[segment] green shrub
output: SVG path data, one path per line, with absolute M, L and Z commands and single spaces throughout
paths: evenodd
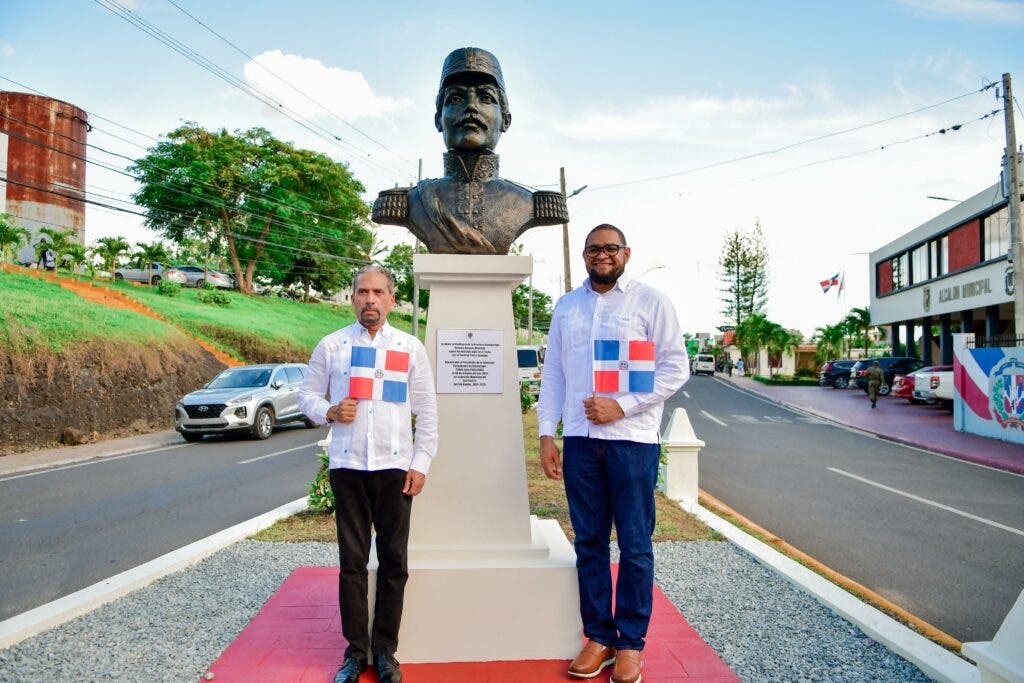
M 816 378 L 818 374 L 816 370 L 809 368 L 800 368 L 796 371 L 795 376 L 797 378 Z
M 537 400 L 536 396 L 529 392 L 528 384 L 520 382 L 520 393 L 521 411 L 523 414 L 527 413 Z
M 182 288 L 180 284 L 166 280 L 161 280 L 157 286 L 157 290 L 160 295 L 173 297 L 180 293 Z
M 330 485 L 329 468 L 329 456 L 326 450 L 319 455 L 320 467 L 316 475 L 315 481 L 307 484 L 309 493 L 307 504 L 309 509 L 318 512 L 330 512 L 334 510 L 335 504 L 334 495 Z
M 197 292 L 197 298 L 200 302 L 215 305 L 226 306 L 231 303 L 230 297 L 224 292 L 214 289 L 206 289 L 205 287 Z
M 796 378 L 789 376 L 782 376 L 768 377 L 756 375 L 752 379 L 767 385 L 778 386 L 817 386 L 817 379 L 805 378 Z

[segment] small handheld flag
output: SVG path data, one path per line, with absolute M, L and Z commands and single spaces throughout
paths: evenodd
M 594 391 L 608 393 L 635 392 L 650 392 L 654 391 L 655 359 L 655 342 L 643 340 L 622 341 L 614 340 L 594 340 L 593 345 L 594 350 L 593 361 Z
M 353 346 L 351 359 L 349 396 L 358 399 L 371 399 L 402 403 L 407 400 L 408 386 L 409 352 L 379 349 L 371 347 Z
M 830 278 L 821 281 L 820 284 L 824 293 L 826 293 L 834 286 L 839 286 L 840 282 L 839 273 L 837 273 Z

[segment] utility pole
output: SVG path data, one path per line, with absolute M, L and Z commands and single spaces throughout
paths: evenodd
M 565 293 L 569 293 L 572 289 L 571 284 L 571 278 L 569 248 L 568 222 L 562 224 L 564 281 Z M 566 187 L 565 170 L 562 166 L 560 169 L 560 182 L 563 199 L 567 199 L 566 192 Z
M 1009 256 L 1012 262 L 1014 298 L 1014 334 L 1019 337 L 1024 335 L 1024 250 L 1022 246 L 1021 199 L 1018 153 L 1014 124 L 1013 100 L 1010 73 L 1003 73 L 1004 118 L 1006 129 L 1006 152 L 1009 169 L 1009 186 L 1008 209 L 1010 228 L 1010 251 Z
M 413 272 L 412 309 L 413 313 L 412 324 L 412 335 L 418 339 L 418 311 L 419 289 L 418 283 L 415 278 L 415 274 Z M 418 161 L 418 174 L 417 178 L 418 182 L 422 180 L 422 157 Z M 414 240 L 413 259 L 419 248 L 419 242 L 417 237 Z
M 533 345 L 533 298 L 532 277 L 532 273 L 531 271 L 528 281 L 528 344 Z

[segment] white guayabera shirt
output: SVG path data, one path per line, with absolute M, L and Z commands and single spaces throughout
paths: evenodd
M 418 339 L 385 323 L 372 339 L 365 328 L 357 322 L 328 335 L 316 345 L 309 362 L 309 371 L 300 391 L 299 405 L 304 414 L 318 424 L 326 423 L 326 414 L 330 406 L 349 396 L 352 346 L 374 347 L 380 351 L 393 350 L 409 353 L 408 400 L 400 403 L 380 400 L 359 400 L 355 420 L 350 424 L 332 423 L 329 453 L 330 467 L 361 470 L 414 469 L 426 475 L 437 449 L 437 410 L 433 376 L 424 347 Z M 414 413 L 416 417 L 415 445 L 413 439 L 411 417 Z M 325 399 L 329 388 L 331 400 Z
M 606 440 L 625 440 L 641 443 L 660 443 L 660 426 L 664 402 L 680 389 L 690 376 L 689 363 L 685 344 L 673 306 L 657 289 L 622 275 L 612 289 L 602 294 L 592 290 L 589 278 L 582 285 L 558 300 L 553 314 L 542 377 L 538 414 L 540 436 L 554 436 L 559 419 L 563 422 L 563 436 L 583 436 Z M 623 392 L 597 394 L 617 400 L 626 416 L 616 421 L 602 425 L 592 424 L 586 417 L 582 401 L 593 395 L 593 340 L 645 340 L 655 342 L 654 392 L 633 393 Z

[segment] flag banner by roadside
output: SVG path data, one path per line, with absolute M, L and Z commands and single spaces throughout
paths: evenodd
M 824 293 L 826 293 L 834 286 L 840 286 L 840 280 L 839 273 L 837 273 L 830 278 L 821 281 L 820 284 Z
M 620 341 L 616 340 L 593 340 L 593 361 L 594 391 L 604 393 L 649 392 L 654 391 L 655 357 L 655 342 L 643 340 Z
M 359 346 L 352 346 L 349 396 L 358 399 L 370 399 L 401 403 L 407 401 L 408 387 L 409 353 L 398 351 Z

